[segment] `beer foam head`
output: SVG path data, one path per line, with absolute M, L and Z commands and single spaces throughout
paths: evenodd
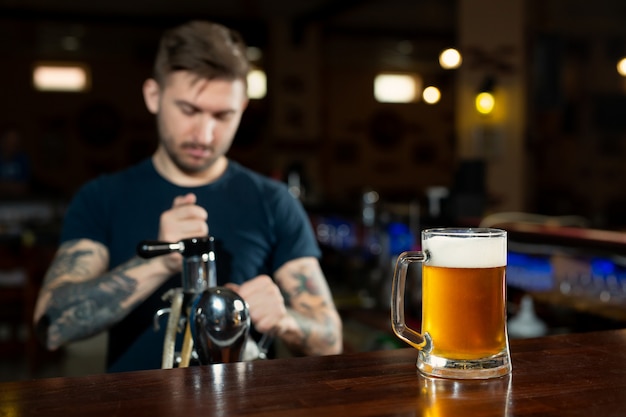
M 459 268 L 485 268 L 502 266 L 506 266 L 507 255 L 506 234 L 497 237 L 467 236 L 453 236 L 435 235 L 430 237 L 422 242 L 424 251 L 428 253 L 427 264 L 433 266 Z

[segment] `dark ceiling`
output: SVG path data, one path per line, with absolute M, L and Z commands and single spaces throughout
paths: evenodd
M 0 0 L 0 16 L 15 19 L 41 19 L 93 21 L 135 21 L 139 24 L 149 24 L 153 22 L 165 22 L 196 17 L 234 23 L 236 25 L 269 25 L 274 21 L 287 21 L 297 27 L 304 27 L 309 24 L 319 24 L 328 31 L 389 36 L 451 36 L 456 25 L 456 0 L 228 0 L 222 1 L 174 0 L 89 0 L 85 1 L 69 0 Z
M 115 22 L 162 26 L 177 21 L 196 17 L 221 21 L 244 29 L 270 25 L 277 21 L 285 21 L 301 29 L 310 24 L 319 24 L 326 32 L 376 36 L 417 38 L 422 37 L 454 37 L 457 24 L 457 0 L 221 0 L 63 0 L 0 0 L 0 19 L 23 20 L 42 20 L 93 22 Z M 526 0 L 530 23 L 533 28 L 540 27 L 550 30 L 584 34 L 599 32 L 626 33 L 626 1 L 622 0 Z
M 457 42 L 458 5 L 471 8 L 471 0 L 462 3 L 457 0 L 225 0 L 219 1 L 199 0 L 0 0 L 0 43 L 18 30 L 26 35 L 31 30 L 41 50 L 49 50 L 48 46 L 71 30 L 71 24 L 81 24 L 81 32 L 88 32 L 91 39 L 100 37 L 98 50 L 123 48 L 124 30 L 140 27 L 156 30 L 141 31 L 147 36 L 152 32 L 160 33 L 160 29 L 194 18 L 216 20 L 240 30 L 249 44 L 264 47 L 273 25 L 288 23 L 296 40 L 311 26 L 319 28 L 332 40 L 329 44 L 344 55 L 345 48 L 339 48 L 341 36 L 360 40 L 353 53 L 385 54 L 389 46 L 404 39 L 423 43 L 414 52 L 414 59 L 432 61 L 433 50 L 445 46 L 454 46 Z M 559 33 L 575 37 L 614 37 L 618 43 L 626 39 L 626 0 L 567 0 L 526 0 L 528 39 L 532 39 L 533 33 Z M 23 40 L 15 39 L 8 48 L 19 49 Z M 8 27 L 16 27 L 23 21 L 37 23 L 12 30 Z M 100 29 L 119 26 L 115 33 Z M 146 44 L 154 43 L 153 38 L 147 38 Z

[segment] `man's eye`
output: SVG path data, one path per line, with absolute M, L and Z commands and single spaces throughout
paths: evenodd
M 185 106 L 181 106 L 181 110 L 183 114 L 188 115 L 192 115 L 196 113 L 196 109 L 192 108 L 194 107 Z
M 227 121 L 231 119 L 233 115 L 231 112 L 226 112 L 228 113 L 221 113 L 217 115 L 216 116 L 217 119 L 221 121 Z

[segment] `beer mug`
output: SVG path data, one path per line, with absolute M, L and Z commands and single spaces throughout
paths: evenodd
M 404 252 L 397 259 L 392 283 L 391 304 L 391 317 L 393 331 L 399 338 L 419 350 L 417 364 L 419 371 L 426 375 L 448 378 L 471 379 L 481 379 L 497 377 L 511 373 L 511 364 L 506 325 L 506 291 L 505 274 L 507 255 L 507 235 L 505 230 L 486 228 L 442 228 L 423 230 L 421 251 Z M 417 262 L 422 264 L 422 326 L 421 333 L 407 326 L 404 314 L 404 295 L 407 272 L 409 265 Z

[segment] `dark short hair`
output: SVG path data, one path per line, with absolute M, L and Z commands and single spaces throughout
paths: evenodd
M 233 80 L 241 79 L 245 82 L 250 68 L 250 64 L 246 56 L 246 45 L 241 35 L 236 31 L 220 24 L 206 21 L 192 21 L 167 30 L 162 36 L 154 65 L 154 78 L 162 87 L 170 73 L 181 70 L 189 71 L 200 78 Z

